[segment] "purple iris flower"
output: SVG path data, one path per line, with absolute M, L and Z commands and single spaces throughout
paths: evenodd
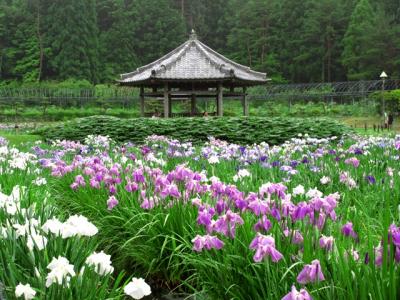
M 143 156 L 144 156 L 149 153 L 151 152 L 151 148 L 147 146 L 143 146 L 141 149 L 141 152 Z
M 248 208 L 256 215 L 263 215 L 269 212 L 270 211 L 269 207 L 269 203 L 266 201 L 258 199 L 255 200 L 250 202 L 249 201 Z
M 368 251 L 365 255 L 364 259 L 364 263 L 367 264 L 369 264 L 370 259 Z
M 272 226 L 272 224 L 270 220 L 269 220 L 267 216 L 263 215 L 261 219 L 254 225 L 254 230 L 258 232 L 265 231 L 265 232 L 269 231 Z
M 372 185 L 376 183 L 376 180 L 374 176 L 370 175 L 366 176 L 365 178 L 368 182 L 368 183 Z
M 133 192 L 138 190 L 138 184 L 136 182 L 132 182 L 128 181 L 127 185 L 125 186 L 125 190 L 128 192 Z
M 203 225 L 207 227 L 211 225 L 211 222 L 215 212 L 214 208 L 210 207 L 209 208 L 205 207 L 200 207 L 199 210 L 197 220 L 197 222 L 199 225 Z
M 113 195 L 114 194 L 116 194 L 117 190 L 115 185 L 110 185 L 109 188 L 109 193 Z
M 213 249 L 217 249 L 217 250 L 221 249 L 224 245 L 223 241 L 222 241 L 215 236 L 212 236 L 207 234 L 207 235 L 202 236 L 198 235 L 193 239 L 192 240 L 193 246 L 193 250 L 197 252 L 201 252 L 204 249 L 208 250 Z
M 139 169 L 135 170 L 132 174 L 133 178 L 136 183 L 141 183 L 145 182 L 145 179 L 143 174 L 143 170 L 142 169 Z
M 302 284 L 306 284 L 312 282 L 321 281 L 325 280 L 324 276 L 322 272 L 321 267 L 319 260 L 314 260 L 310 263 L 312 264 L 305 265 L 303 269 L 299 274 L 297 278 L 298 283 Z
M 81 186 L 85 186 L 86 185 L 85 180 L 82 175 L 77 175 L 75 178 L 75 182 L 79 185 Z
M 392 241 L 395 246 L 400 247 L 400 227 L 397 227 L 395 224 L 391 224 L 389 228 L 389 241 L 393 240 Z
M 287 227 L 283 232 L 285 237 L 291 237 L 291 242 L 292 244 L 296 244 L 298 245 L 303 243 L 304 239 L 299 230 L 289 230 Z
M 226 214 L 219 217 L 213 226 L 213 230 L 217 232 L 221 233 L 232 238 L 236 237 L 235 236 L 236 226 L 239 225 L 243 225 L 244 223 L 243 219 L 238 214 L 228 210 Z
M 91 187 L 96 189 L 100 189 L 100 182 L 96 180 L 97 179 L 92 177 L 90 180 L 90 185 Z
M 349 158 L 345 160 L 345 164 L 350 164 L 354 166 L 352 167 L 358 168 L 360 163 L 360 161 L 355 157 L 351 157 L 353 158 Z
M 332 149 L 327 152 L 331 155 L 335 155 L 336 153 L 336 151 Z
M 331 251 L 333 248 L 334 238 L 331 236 L 325 236 L 323 234 L 319 241 L 319 243 L 320 247 L 328 251 Z
M 115 197 L 116 196 L 112 196 L 107 200 L 107 204 L 108 210 L 112 210 L 115 206 L 117 206 L 119 202 L 118 201 Z
M 309 163 L 309 159 L 307 157 L 303 157 L 302 161 L 300 161 L 304 164 L 308 164 Z
M 273 166 L 271 167 L 276 167 L 280 166 L 281 163 L 278 161 L 273 161 L 271 165 Z
M 144 197 L 143 200 L 142 204 L 139 206 L 144 209 L 149 210 L 155 207 L 156 203 L 156 201 L 154 197 L 149 197 L 151 198 Z
M 278 221 L 282 220 L 281 219 L 281 217 L 279 209 L 274 207 L 271 211 L 271 215 Z
M 227 203 L 224 200 L 220 199 L 219 199 L 216 204 L 216 210 L 219 215 L 227 209 L 228 207 Z
M 261 262 L 266 256 L 270 256 L 273 262 L 277 262 L 283 258 L 283 256 L 275 247 L 275 241 L 273 237 L 269 235 L 270 236 L 266 236 L 259 233 L 257 233 L 257 235 L 253 240 L 250 245 L 250 249 L 253 249 L 257 251 L 253 257 L 254 262 Z
M 343 226 L 341 230 L 343 235 L 348 236 L 350 236 L 357 240 L 358 236 L 355 232 L 353 228 L 353 224 L 350 222 L 349 222 L 344 225 Z
M 294 211 L 291 215 L 292 220 L 295 222 L 295 221 L 304 219 L 309 213 L 311 209 L 307 203 L 303 201 L 301 202 L 299 202 L 295 208 Z
M 308 292 L 304 289 L 300 289 L 300 291 L 297 291 L 296 287 L 293 285 L 290 292 L 281 299 L 282 300 L 312 300 L 312 298 Z
M 362 155 L 363 154 L 363 150 L 359 148 L 357 148 L 354 150 L 354 154 L 358 155 Z

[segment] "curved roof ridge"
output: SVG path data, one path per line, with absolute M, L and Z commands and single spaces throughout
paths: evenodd
M 223 68 L 223 64 L 220 64 L 211 59 L 204 49 L 201 48 L 201 45 L 198 44 L 201 43 L 197 40 L 194 40 L 194 43 L 197 48 L 200 52 L 210 63 L 212 65 L 217 69 L 223 73 L 229 74 L 230 71 L 228 70 L 224 70 Z
M 173 59 L 166 64 L 164 64 L 160 65 L 156 70 L 155 68 L 155 76 L 160 75 L 166 72 L 169 66 L 171 66 L 176 63 L 189 51 L 191 47 L 195 47 L 203 57 L 205 60 L 209 62 L 211 66 L 212 66 L 218 71 L 224 74 L 229 75 L 231 74 L 229 69 L 223 68 L 223 64 L 220 64 L 209 57 L 204 49 L 202 49 L 200 45 L 196 42 L 199 40 L 192 39 L 185 49 L 182 51 Z
M 163 71 L 167 70 L 169 66 L 170 66 L 177 63 L 176 62 L 180 60 L 187 51 L 191 49 L 190 48 L 194 41 L 190 40 L 185 43 L 186 45 L 176 56 L 176 57 L 167 63 L 166 64 L 162 64 L 156 69 L 154 69 L 155 73 L 156 74 L 160 73 Z M 162 62 L 161 60 L 160 63 Z
M 192 41 L 190 40 L 187 41 L 171 51 L 155 61 L 152 62 L 146 65 L 139 67 L 134 71 L 132 72 L 120 74 L 121 79 L 125 79 L 126 78 L 134 75 L 138 73 L 146 70 L 154 66 L 171 57 L 175 54 L 178 54 L 178 56 L 182 55 L 182 53 Z
M 155 84 L 155 80 L 173 80 L 177 81 L 182 80 L 223 80 L 236 78 L 251 85 L 267 82 L 266 73 L 255 71 L 248 67 L 231 60 L 199 41 L 193 33 L 190 39 L 165 55 L 160 58 L 129 73 L 121 74 L 120 83 L 133 84 L 150 81 Z
M 200 44 L 200 46 L 204 48 L 208 51 L 222 60 L 224 60 L 237 67 L 243 70 L 243 71 L 255 73 L 257 74 L 266 76 L 266 73 L 260 72 L 253 70 L 249 67 L 238 63 L 233 61 L 214 50 L 200 41 L 198 40 L 195 41 L 199 44 Z

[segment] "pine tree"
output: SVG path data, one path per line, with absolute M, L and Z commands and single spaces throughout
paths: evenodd
M 340 56 L 343 50 L 341 40 L 346 30 L 350 16 L 347 12 L 350 0 L 308 0 L 306 10 L 305 18 L 302 29 L 302 40 L 299 54 L 295 59 L 295 63 L 303 65 L 304 74 L 308 77 L 303 78 L 308 82 L 318 82 L 343 80 L 345 74 L 340 60 Z
M 304 45 L 302 28 L 305 20 L 306 5 L 308 0 L 301 1 L 293 0 L 281 0 L 277 2 L 277 6 L 274 10 L 274 17 L 277 28 L 274 31 L 274 43 L 279 63 L 279 69 L 285 78 L 292 82 L 305 82 L 309 77 L 307 73 L 305 73 L 303 64 L 296 61 L 295 58 L 299 56 L 302 52 L 302 46 Z
M 49 27 L 46 42 L 52 50 L 48 58 L 49 63 L 52 70 L 57 75 L 58 79 L 65 79 L 69 78 L 82 79 L 86 79 L 92 82 L 98 82 L 98 38 L 95 0 L 76 1 L 74 0 L 53 0 L 49 8 L 49 14 L 46 21 Z
M 347 76 L 349 80 L 370 79 L 375 79 L 380 68 L 376 66 L 380 63 L 377 54 L 383 50 L 374 38 L 377 36 L 377 19 L 369 0 L 360 0 L 357 4 L 351 16 L 349 25 L 343 40 L 344 50 L 342 56 L 342 62 L 347 71 Z
M 187 39 L 184 21 L 178 11 L 172 8 L 168 0 L 138 0 L 133 3 L 132 8 L 128 13 L 127 17 L 132 20 L 132 28 L 125 28 L 129 37 L 133 41 L 134 49 L 140 63 L 148 63 L 160 57 L 176 47 Z
M 264 71 L 273 77 L 280 78 L 280 74 L 275 54 L 273 50 L 273 34 L 275 22 L 272 17 L 274 9 L 274 2 L 266 0 L 251 0 L 239 8 L 235 17 L 235 23 L 228 37 L 228 42 L 230 57 L 234 60 L 249 66 L 257 70 Z
M 139 60 L 135 52 L 133 35 L 134 25 L 134 20 L 130 17 L 130 13 L 133 9 L 133 1 L 113 0 L 102 0 L 98 2 L 98 14 L 104 17 L 99 20 L 99 27 L 101 31 L 99 36 L 100 70 L 101 81 L 109 82 L 115 80 L 119 74 L 131 71 L 139 66 Z
M 4 78 L 5 77 L 7 72 L 6 63 L 6 52 L 10 42 L 9 39 L 9 24 L 8 20 L 9 12 L 9 8 L 5 0 L 0 0 L 0 80 Z

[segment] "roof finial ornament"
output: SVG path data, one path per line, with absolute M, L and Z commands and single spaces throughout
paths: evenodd
M 197 35 L 194 29 L 191 30 L 190 39 L 192 40 L 196 40 L 197 39 Z

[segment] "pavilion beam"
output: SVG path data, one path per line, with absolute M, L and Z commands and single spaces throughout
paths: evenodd
M 145 116 L 145 101 L 144 92 L 144 88 L 142 85 L 140 88 L 140 116 L 143 117 Z
M 220 83 L 218 84 L 217 93 L 217 115 L 220 117 L 224 116 L 223 115 L 223 88 L 222 83 Z
M 191 116 L 194 116 L 195 115 L 196 105 L 196 94 L 193 93 L 191 96 Z
M 244 116 L 248 116 L 249 114 L 249 107 L 248 100 L 246 92 L 246 87 L 243 87 L 242 103 L 243 107 L 243 114 Z
M 168 83 L 165 83 L 164 88 L 164 104 L 163 102 L 164 110 L 164 118 L 169 118 L 169 110 L 170 106 L 169 104 L 170 100 L 169 98 Z

